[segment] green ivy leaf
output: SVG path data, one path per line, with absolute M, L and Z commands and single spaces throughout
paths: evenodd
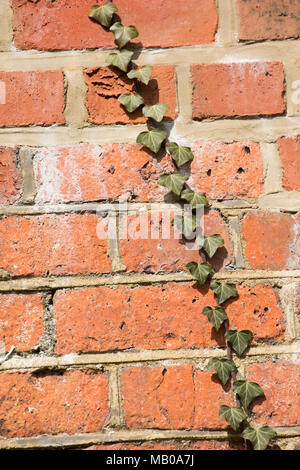
M 253 382 L 248 382 L 244 380 L 239 380 L 234 382 L 233 387 L 234 392 L 238 394 L 245 409 L 248 408 L 249 404 L 256 398 L 260 396 L 264 396 L 264 392 L 262 388 L 257 383 Z
M 221 304 L 225 302 L 227 300 L 232 297 L 238 297 L 238 293 L 234 284 L 225 283 L 223 284 L 219 283 L 215 281 L 210 286 L 213 291 L 217 296 L 218 300 L 218 303 Z
M 146 85 L 148 85 L 149 82 L 152 74 L 152 67 L 150 66 L 144 66 L 139 69 L 135 70 L 132 70 L 127 74 L 128 78 L 133 79 L 137 79 Z
M 231 408 L 225 405 L 221 405 L 219 409 L 219 416 L 225 419 L 229 425 L 233 428 L 234 432 L 238 430 L 242 422 L 248 417 L 242 408 L 234 407 Z
M 163 186 L 167 188 L 174 193 L 179 196 L 185 183 L 185 182 L 188 178 L 178 172 L 175 173 L 162 175 L 159 179 L 158 182 L 161 186 Z
M 110 53 L 106 60 L 109 65 L 117 66 L 116 67 L 125 72 L 126 72 L 130 61 L 134 53 L 131 51 L 124 49 L 119 52 L 115 53 Z
M 151 118 L 158 122 L 161 122 L 164 116 L 165 112 L 169 110 L 169 106 L 163 103 L 159 103 L 151 106 L 144 106 L 143 111 L 143 115 L 147 118 Z
M 136 142 L 145 146 L 155 153 L 157 153 L 160 149 L 163 142 L 166 138 L 168 134 L 164 131 L 159 129 L 154 128 L 149 131 L 146 131 L 139 134 L 137 138 Z
M 250 427 L 247 428 L 243 431 L 242 436 L 244 439 L 248 440 L 252 443 L 254 450 L 265 450 L 268 446 L 271 440 L 276 437 L 277 433 L 274 430 L 274 429 L 268 426 L 264 426 L 257 429 L 254 429 Z
M 210 359 L 207 366 L 209 370 L 215 370 L 218 376 L 218 377 L 223 385 L 227 385 L 226 384 L 232 372 L 236 371 L 236 366 L 232 360 L 217 358 L 213 358 L 211 359 Z
M 135 26 L 123 26 L 121 23 L 117 22 L 110 27 L 110 32 L 111 30 L 114 34 L 115 38 L 118 45 L 121 49 L 131 40 L 137 37 L 139 34 Z
M 134 112 L 137 108 L 143 104 L 144 104 L 144 99 L 138 94 L 122 94 L 118 99 L 119 102 L 125 107 L 128 112 Z
M 92 6 L 89 12 L 88 16 L 99 23 L 103 26 L 109 28 L 111 23 L 112 17 L 115 12 L 119 10 L 117 8 L 112 2 L 108 1 L 102 6 L 100 6 L 96 5 Z
M 223 245 L 224 243 L 224 239 L 218 234 L 216 234 L 211 236 L 207 237 L 204 238 L 203 248 L 209 257 L 212 258 L 219 247 Z
M 228 319 L 227 315 L 224 309 L 221 307 L 214 309 L 209 306 L 203 309 L 202 314 L 203 314 L 208 317 L 209 322 L 214 326 L 217 331 L 219 330 L 224 321 Z
M 239 331 L 232 329 L 231 329 L 226 332 L 225 336 L 226 340 L 230 343 L 235 352 L 240 356 L 244 353 L 253 337 L 253 335 L 251 331 L 247 330 L 243 330 Z
M 182 192 L 181 197 L 187 201 L 191 204 L 193 209 L 200 205 L 207 206 L 208 206 L 209 203 L 204 193 L 196 193 L 189 189 L 187 189 Z
M 190 148 L 188 147 L 179 146 L 177 143 L 171 142 L 166 145 L 166 148 L 171 155 L 173 159 L 176 163 L 178 167 L 180 167 L 189 161 L 191 161 L 195 158 Z
M 173 224 L 176 226 L 180 233 L 181 233 L 187 238 L 194 232 L 197 226 L 197 219 L 195 215 L 187 216 L 184 217 L 179 215 L 175 215 L 173 220 Z
M 195 262 L 191 262 L 186 265 L 186 267 L 192 275 L 196 278 L 200 285 L 204 285 L 209 275 L 212 270 L 212 266 L 211 265 L 207 263 L 203 263 L 199 264 Z

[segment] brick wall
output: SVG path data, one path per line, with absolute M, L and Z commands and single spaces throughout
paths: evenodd
M 160 175 L 171 169 L 168 155 L 157 158 L 134 143 L 139 132 L 145 129 L 145 119 L 139 111 L 129 116 L 116 100 L 119 94 L 132 90 L 126 75 L 106 67 L 107 50 L 115 47 L 112 36 L 86 17 L 92 0 L 0 0 L 0 252 L 0 328 L 1 354 L 15 348 L 13 353 L 0 367 L 0 448 L 84 447 L 94 449 L 239 449 L 239 443 L 228 443 L 226 422 L 218 417 L 219 404 L 233 404 L 231 388 L 222 389 L 206 367 L 209 357 L 226 355 L 221 334 L 212 333 L 201 311 L 214 300 L 209 288 L 198 288 L 184 268 L 187 262 L 201 258 L 196 250 L 187 251 L 179 240 L 160 239 L 158 219 L 156 239 L 147 240 L 111 237 L 110 226 L 122 223 L 127 213 L 98 214 L 99 202 L 128 201 L 130 223 L 134 224 L 142 203 L 155 203 L 157 211 L 170 215 L 176 207 L 167 190 L 156 184 Z M 124 23 L 135 24 L 141 34 L 133 43 L 140 53 L 136 63 L 153 65 L 153 80 L 141 90 L 148 105 L 158 99 L 170 105 L 164 124 L 173 139 L 191 145 L 196 158 L 186 170 L 191 189 L 205 191 L 213 204 L 205 217 L 207 234 L 221 233 L 226 245 L 212 262 L 219 271 L 214 278 L 236 282 L 240 298 L 226 307 L 233 325 L 253 330 L 254 338 L 246 359 L 241 360 L 241 374 L 262 384 L 267 400 L 255 400 L 252 410 L 258 421 L 275 427 L 279 436 L 273 445 L 289 450 L 300 446 L 299 374 L 300 250 L 300 6 L 293 0 L 129 0 L 114 0 Z M 108 229 L 109 240 L 99 239 L 98 226 Z

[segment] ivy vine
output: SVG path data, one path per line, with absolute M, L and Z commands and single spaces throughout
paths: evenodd
M 140 93 L 140 82 L 148 86 L 152 73 L 152 67 L 147 65 L 138 68 L 132 60 L 134 52 L 126 47 L 130 41 L 140 35 L 134 25 L 126 26 L 122 25 L 115 14 L 119 9 L 109 0 L 105 4 L 92 6 L 89 12 L 89 17 L 114 34 L 118 48 L 118 52 L 110 53 L 107 59 L 107 63 L 127 73 L 127 77 L 134 82 L 134 92 L 120 95 L 118 100 L 130 114 L 142 106 L 143 115 L 148 119 L 148 130 L 140 133 L 135 141 L 157 154 L 163 146 L 170 155 L 174 163 L 174 172 L 162 175 L 157 182 L 171 191 L 182 201 L 187 201 L 195 212 L 199 205 L 210 207 L 205 193 L 196 193 L 187 187 L 186 182 L 188 178 L 179 171 L 184 164 L 193 161 L 194 155 L 189 147 L 181 146 L 175 142 L 167 142 L 167 132 L 158 126 L 169 108 L 168 104 L 158 103 L 151 106 L 146 105 L 144 100 Z M 229 320 L 223 304 L 228 300 L 239 296 L 235 284 L 212 281 L 212 277 L 215 271 L 209 262 L 198 263 L 190 262 L 185 266 L 201 287 L 208 281 L 217 301 L 215 306 L 206 306 L 202 312 L 217 332 L 224 324 L 227 354 L 227 358 L 212 357 L 208 363 L 208 369 L 215 371 L 220 382 L 224 387 L 231 378 L 233 382 L 233 390 L 236 395 L 236 407 L 221 405 L 219 411 L 220 418 L 224 418 L 231 427 L 245 442 L 245 448 L 249 448 L 246 442 L 250 441 L 254 450 L 265 450 L 272 439 L 276 436 L 276 432 L 270 426 L 258 426 L 253 423 L 249 407 L 255 398 L 264 396 L 264 392 L 259 384 L 242 379 L 237 380 L 238 370 L 233 359 L 233 351 L 239 358 L 244 355 L 253 337 L 252 331 L 246 330 L 239 331 L 229 324 Z M 218 249 L 224 244 L 224 239 L 218 234 L 210 236 L 205 236 L 196 241 L 208 260 L 212 258 Z M 197 222 L 195 215 L 187 217 L 175 216 L 174 223 L 184 236 L 188 237 L 194 232 Z

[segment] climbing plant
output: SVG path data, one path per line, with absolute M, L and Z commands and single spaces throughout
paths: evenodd
M 197 220 L 195 212 L 199 206 L 210 207 L 205 193 L 196 193 L 187 187 L 187 177 L 179 171 L 181 167 L 194 159 L 194 155 L 189 147 L 182 146 L 175 142 L 168 142 L 166 131 L 159 126 L 169 108 L 168 104 L 158 103 L 150 106 L 146 104 L 140 92 L 140 82 L 148 86 L 152 73 L 152 67 L 147 65 L 138 68 L 132 60 L 134 52 L 126 47 L 130 41 L 139 35 L 135 26 L 123 26 L 115 14 L 119 9 L 109 0 L 105 4 L 92 6 L 89 12 L 89 17 L 114 34 L 118 48 L 118 52 L 109 53 L 107 63 L 125 72 L 134 85 L 134 92 L 119 95 L 118 101 L 130 114 L 141 107 L 143 115 L 148 119 L 148 130 L 140 133 L 135 141 L 156 154 L 163 148 L 169 153 L 174 163 L 174 172 L 162 175 L 157 182 L 168 189 L 178 197 L 181 202 L 188 202 L 193 210 L 192 216 L 176 216 L 173 221 L 184 237 L 190 237 L 197 227 Z M 215 271 L 210 261 L 217 251 L 224 243 L 223 239 L 218 233 L 210 236 L 195 236 L 195 241 L 199 246 L 208 261 L 200 263 L 191 262 L 186 265 L 187 269 L 201 287 L 208 282 L 216 300 L 216 305 L 205 307 L 202 312 L 207 318 L 212 327 L 217 331 L 224 325 L 224 338 L 227 350 L 227 358 L 212 357 L 208 363 L 208 370 L 214 370 L 220 382 L 224 387 L 231 378 L 233 382 L 233 390 L 236 395 L 236 406 L 232 407 L 224 405 L 220 406 L 219 413 L 220 418 L 224 418 L 234 431 L 244 440 L 247 449 L 249 440 L 255 450 L 265 450 L 272 439 L 276 436 L 276 432 L 269 426 L 257 426 L 252 421 L 249 407 L 255 398 L 264 396 L 264 392 L 259 384 L 243 379 L 237 379 L 238 370 L 233 359 L 233 351 L 239 358 L 243 357 L 253 337 L 252 331 L 246 330 L 238 330 L 229 324 L 229 319 L 223 304 L 228 300 L 239 296 L 235 285 L 231 283 L 222 283 L 211 280 Z

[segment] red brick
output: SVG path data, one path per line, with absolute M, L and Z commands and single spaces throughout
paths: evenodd
M 196 370 L 194 375 L 195 393 L 195 413 L 194 428 L 228 428 L 227 423 L 219 417 L 219 409 L 221 405 L 233 406 L 235 405 L 235 401 L 231 393 L 230 394 L 229 383 L 223 388 L 215 374 L 216 373 Z
M 240 19 L 240 32 L 239 36 L 241 40 L 268 40 L 294 38 L 300 38 L 300 7 L 298 2 L 294 0 L 259 0 L 238 0 L 238 11 Z
M 54 317 L 57 341 L 56 350 L 57 354 L 67 354 L 73 352 L 84 352 L 118 350 L 133 348 L 140 349 L 164 349 L 197 348 L 217 346 L 224 346 L 224 331 L 216 332 L 201 313 L 204 307 L 215 304 L 212 292 L 208 287 L 200 288 L 191 283 L 187 284 L 168 283 L 161 286 L 140 286 L 133 288 L 122 286 L 115 288 L 106 287 L 62 290 L 57 292 L 54 297 Z M 239 299 L 228 303 L 227 310 L 231 326 L 253 330 L 255 342 L 281 341 L 284 328 L 282 311 L 278 304 L 274 290 L 268 284 L 259 284 L 252 288 L 244 285 L 238 287 Z
M 253 406 L 253 410 L 257 420 L 261 423 L 273 426 L 290 426 L 299 425 L 300 421 L 300 370 L 299 363 L 295 362 L 279 361 L 274 362 L 270 362 L 254 364 L 248 366 L 248 373 L 249 379 L 260 384 L 265 393 L 265 398 L 256 399 Z
M 300 135 L 295 138 L 282 138 L 278 139 L 278 143 L 280 155 L 283 171 L 283 189 L 288 190 L 300 190 L 299 173 L 300 175 Z
M 121 392 L 126 423 L 129 428 L 145 428 L 174 429 L 197 428 L 201 427 L 208 428 L 222 427 L 222 422 L 218 416 L 219 404 L 230 404 L 232 400 L 231 396 L 223 391 L 219 383 L 212 380 L 211 373 L 195 370 L 190 364 L 180 366 L 158 367 L 137 367 L 124 369 L 121 376 Z M 207 407 L 207 402 L 211 403 L 211 406 Z
M 251 62 L 247 63 L 217 64 L 204 64 L 191 66 L 194 94 L 193 95 L 193 119 L 201 119 L 213 117 L 232 117 L 236 116 L 245 117 L 283 114 L 285 111 L 285 103 L 283 98 L 284 88 L 284 75 L 282 63 L 278 62 Z
M 276 212 L 250 211 L 244 218 L 242 223 L 241 230 L 245 245 L 245 255 L 252 269 L 269 269 L 273 270 L 288 269 L 297 269 L 299 265 L 300 252 L 299 233 L 299 214 L 295 216 L 289 214 Z
M 17 351 L 27 351 L 32 349 L 37 346 L 44 331 L 43 320 L 43 306 L 41 294 L 0 294 L 0 346 L 7 352 L 13 345 Z
M 31 217 L 23 217 L 13 216 L 5 218 L 0 221 L 0 268 L 6 270 L 13 276 L 21 276 L 54 274 L 59 275 L 66 274 L 110 272 L 111 268 L 107 253 L 107 240 L 100 240 L 96 234 L 97 224 L 103 222 L 101 218 L 91 214 L 80 215 L 75 213 L 66 215 L 46 215 Z
M 37 202 L 56 202 L 114 200 L 155 201 L 163 201 L 168 190 L 158 185 L 158 179 L 161 174 L 171 172 L 173 167 L 168 156 L 159 161 L 138 145 L 125 144 L 121 145 L 113 144 L 100 147 L 96 145 L 82 144 L 72 147 L 55 147 L 39 149 L 36 155 L 36 165 L 40 185 L 37 196 Z
M 251 288 L 245 284 L 238 287 L 239 298 L 231 300 L 226 303 L 226 311 L 230 321 L 230 326 L 234 326 L 239 329 L 249 329 L 253 332 L 255 342 L 259 343 L 270 341 L 280 341 L 284 338 L 283 334 L 285 330 L 284 324 L 283 313 L 278 300 L 276 292 L 270 285 L 261 283 Z
M 17 201 L 20 197 L 21 193 L 21 175 L 19 170 L 17 166 L 17 160 L 15 150 L 11 148 L 0 147 L 0 204 L 12 204 Z
M 88 88 L 86 104 L 89 114 L 89 122 L 95 124 L 112 124 L 143 123 L 147 121 L 142 113 L 141 108 L 132 113 L 127 113 L 118 100 L 119 96 L 124 93 L 129 93 L 134 91 L 133 81 L 129 79 L 125 73 L 115 68 L 106 67 L 101 69 L 97 68 L 87 69 L 84 75 Z M 157 103 L 158 101 L 169 105 L 170 109 L 165 116 L 166 120 L 173 120 L 177 116 L 176 109 L 176 99 L 175 74 L 173 66 L 154 66 L 152 77 L 148 85 L 141 84 L 140 89 L 140 93 L 144 97 L 146 105 L 152 105 Z
M 106 31 L 99 25 L 92 22 L 88 19 L 88 12 L 92 4 L 90 0 L 62 0 L 58 2 L 50 2 L 46 0 L 34 0 L 13 0 L 15 44 L 18 48 L 23 49 L 54 50 L 108 48 L 115 47 L 113 34 Z M 135 24 L 141 35 L 133 42 L 140 46 L 141 42 L 144 47 L 170 47 L 209 43 L 213 42 L 217 26 L 217 13 L 215 0 L 190 0 L 187 4 L 186 0 L 154 0 L 150 2 L 143 0 L 126 0 L 114 0 L 123 24 Z M 156 26 L 159 18 L 159 27 Z M 97 4 L 103 4 L 102 0 Z
M 147 239 L 135 239 L 130 236 L 127 239 L 127 234 L 135 233 L 135 227 L 139 228 L 143 231 L 146 226 L 147 220 L 147 215 L 145 212 L 143 221 L 139 224 L 140 220 L 140 216 L 127 216 L 122 216 L 120 224 L 120 231 L 122 239 L 120 240 L 122 258 L 123 262 L 129 271 L 145 271 L 149 272 L 170 271 L 176 271 L 184 269 L 186 264 L 191 261 L 201 262 L 204 255 L 200 253 L 197 245 L 191 242 L 187 243 L 178 238 L 178 230 L 174 227 L 170 227 L 170 236 L 164 232 L 166 227 L 168 227 L 168 216 L 172 223 L 175 214 L 163 211 L 158 214 L 152 211 L 151 215 L 148 215 L 148 238 L 145 231 Z M 210 211 L 204 217 L 204 232 L 206 236 L 218 233 L 224 238 L 225 246 L 219 249 L 212 259 L 212 263 L 215 268 L 219 269 L 230 262 L 232 255 L 229 232 L 227 227 L 218 211 Z
M 108 398 L 108 380 L 106 375 L 98 371 L 86 371 L 75 370 L 62 372 L 38 372 L 34 374 L 26 373 L 0 373 L 0 394 L 1 398 L 0 409 L 1 419 L 0 434 L 4 437 L 26 437 L 44 434 L 56 434 L 63 433 L 70 434 L 101 431 L 103 426 L 107 424 L 109 419 Z
M 24 72 L 0 72 L 0 80 L 5 83 L 6 89 L 6 104 L 0 104 L 0 126 L 20 126 L 37 125 L 48 126 L 54 124 L 64 124 L 65 120 L 63 112 L 65 104 L 64 101 L 64 84 L 63 73 L 60 71 L 28 71 Z
M 228 144 L 218 141 L 214 142 L 208 141 L 193 143 L 192 148 L 195 157 L 191 165 L 190 177 L 188 183 L 191 188 L 196 191 L 205 192 L 210 199 L 226 199 L 246 197 L 250 198 L 260 196 L 263 192 L 263 174 L 262 161 L 260 151 L 260 147 L 258 143 L 246 141 Z
M 97 445 L 91 446 L 83 450 L 91 451 L 96 450 L 100 451 L 103 450 L 107 451 L 122 450 L 132 450 L 136 451 L 143 450 L 177 450 L 190 451 L 205 450 L 243 450 L 243 447 L 241 443 L 233 441 L 216 441 L 212 440 L 188 441 L 179 441 L 155 441 L 136 443 L 125 443 L 106 445 Z

